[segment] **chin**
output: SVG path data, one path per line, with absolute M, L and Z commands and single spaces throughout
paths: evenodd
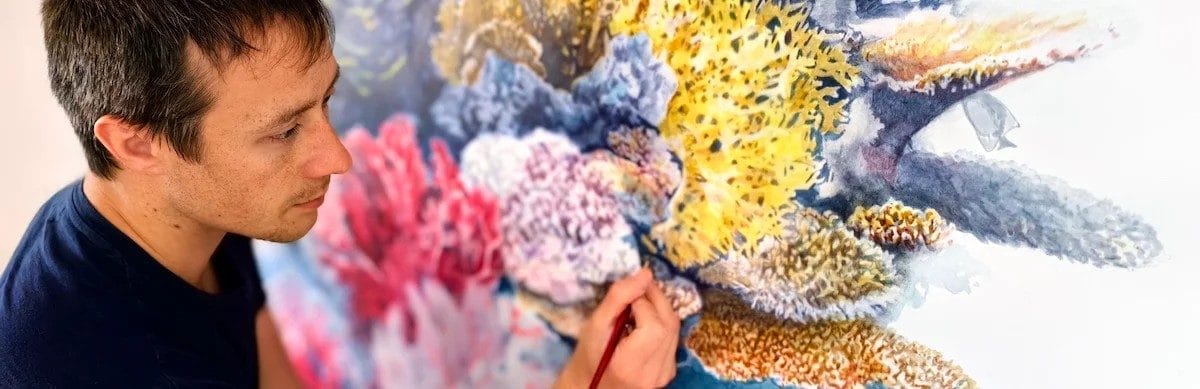
M 310 217 L 299 218 L 292 220 L 281 220 L 275 225 L 261 229 L 262 233 L 250 235 L 251 238 L 278 243 L 291 243 L 299 240 L 306 236 L 315 224 L 316 220 L 316 216 Z

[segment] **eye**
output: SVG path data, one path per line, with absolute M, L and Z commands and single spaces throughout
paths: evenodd
M 281 133 L 271 136 L 271 139 L 279 141 L 285 141 L 293 137 L 299 129 L 299 125 Z

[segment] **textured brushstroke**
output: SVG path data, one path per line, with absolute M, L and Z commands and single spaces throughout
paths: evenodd
M 802 209 L 785 216 L 784 231 L 779 238 L 767 238 L 759 254 L 753 257 L 744 257 L 736 254 L 700 269 L 697 276 L 704 282 L 728 288 L 750 304 L 754 309 L 786 319 L 803 322 L 827 319 L 850 319 L 876 316 L 898 298 L 898 278 L 890 256 L 869 240 L 857 238 L 836 215 Z
M 452 83 L 461 85 L 475 82 L 489 52 L 502 57 L 508 61 L 523 65 L 556 87 L 565 88 L 577 76 L 587 71 L 603 53 L 608 38 L 604 26 L 613 6 L 609 0 L 570 1 L 566 0 L 450 0 L 442 2 L 438 13 L 439 34 L 432 39 L 433 58 L 443 76 Z
M 564 336 L 574 338 L 578 336 L 590 313 L 596 307 L 599 298 L 592 298 L 570 304 L 556 304 L 548 299 L 537 294 L 523 290 L 519 290 L 516 295 L 516 303 L 520 305 L 525 309 L 536 313 L 539 318 L 547 323 L 555 332 Z
M 863 59 L 882 68 L 881 81 L 887 83 L 892 89 L 932 93 L 938 90 L 972 89 L 989 84 L 999 78 L 1011 79 L 1017 76 L 1040 70 L 1059 62 L 1073 60 L 1097 48 L 1100 43 L 1094 27 L 1088 25 L 1082 16 L 1044 16 L 1031 13 L 1014 13 L 998 16 L 994 14 L 957 16 L 945 11 L 916 11 L 906 15 L 898 27 L 886 38 L 866 45 L 862 51 Z
M 298 243 L 286 244 L 258 241 L 252 244 L 263 281 L 264 292 L 268 295 L 267 303 L 278 330 L 281 341 L 294 370 L 304 386 L 315 388 L 340 387 L 366 387 L 373 379 L 373 369 L 370 357 L 364 350 L 363 338 L 355 333 L 353 314 L 347 300 L 347 290 L 324 265 L 313 257 L 314 252 L 311 248 L 312 238 L 307 238 Z
M 371 138 L 363 128 L 351 130 L 344 142 L 356 161 L 351 171 L 331 183 L 328 206 L 323 208 L 314 229 L 318 258 L 335 272 L 338 278 L 349 290 L 354 316 L 363 323 L 371 323 L 381 319 L 393 307 L 403 313 L 407 286 L 426 278 L 436 279 L 456 297 L 470 285 L 487 289 L 495 287 L 502 269 L 500 254 L 499 211 L 494 199 L 486 192 L 465 187 L 459 179 L 457 170 L 443 145 L 435 143 L 431 179 L 416 142 L 413 128 L 406 115 L 395 115 L 381 127 L 379 138 Z
M 272 304 L 272 316 L 277 324 L 279 337 L 286 351 L 287 356 L 299 381 L 308 387 L 328 388 L 351 382 L 351 373 L 346 371 L 353 363 L 349 353 L 351 347 L 341 342 L 337 335 L 332 334 L 335 330 L 329 321 L 328 312 L 321 312 L 317 306 L 302 303 L 308 299 L 297 295 L 300 289 L 295 281 L 284 281 L 284 289 L 272 288 L 267 290 L 274 291 L 289 290 L 294 292 L 281 302 Z M 276 298 L 282 294 L 275 294 Z
M 510 195 L 521 177 L 521 172 L 531 153 L 530 149 L 526 143 L 515 137 L 493 133 L 485 133 L 479 135 L 464 147 L 461 158 L 462 175 L 464 182 L 479 187 L 485 188 L 498 198 L 505 198 Z
M 479 134 L 492 132 L 520 137 L 538 128 L 565 134 L 584 150 L 605 146 L 608 131 L 621 125 L 634 126 L 654 125 L 665 116 L 666 102 L 675 91 L 675 81 L 668 69 L 651 55 L 646 37 L 617 37 L 609 45 L 607 52 L 592 71 L 576 82 L 574 92 L 557 90 L 529 69 L 495 56 L 487 56 L 478 81 L 470 86 L 447 87 L 432 109 L 436 122 L 458 142 L 464 143 Z
M 950 227 L 940 215 L 933 209 L 918 210 L 896 201 L 891 201 L 881 206 L 877 205 L 866 208 L 859 206 L 849 218 L 847 223 L 849 228 L 859 235 L 868 237 L 882 246 L 906 250 L 925 249 L 935 249 L 943 247 L 947 242 Z
M 1161 254 L 1162 248 L 1154 230 L 1139 217 L 1121 209 L 1109 200 L 1102 200 L 1082 190 L 1070 187 L 1060 179 L 1037 174 L 1015 163 L 986 161 L 964 153 L 952 156 L 939 156 L 922 152 L 911 152 L 901 158 L 895 196 L 911 206 L 938 208 L 943 216 L 962 230 L 968 231 L 984 241 L 1037 248 L 1051 255 L 1099 266 L 1135 267 L 1144 264 Z
M 864 388 L 876 383 L 892 388 L 927 387 L 950 388 L 974 388 L 976 384 L 962 369 L 937 352 L 907 340 L 868 321 L 825 321 L 807 324 L 788 322 L 752 309 L 734 296 L 721 292 L 704 293 L 705 309 L 694 331 L 687 336 L 686 344 L 709 372 L 724 380 L 735 381 L 754 381 L 770 379 L 780 384 L 813 387 Z
M 439 91 L 446 82 L 437 75 L 431 58 L 429 41 L 439 28 L 436 23 L 437 1 L 351 0 L 326 0 L 337 31 L 333 50 L 339 64 L 341 75 L 336 87 L 337 91 L 330 100 L 330 119 L 336 129 L 344 132 L 358 125 L 373 129 L 397 111 L 410 112 L 418 127 L 418 138 L 423 146 L 438 131 L 427 112 L 437 97 L 437 93 L 414 93 L 414 91 Z
M 830 198 L 840 195 L 844 196 L 862 189 L 862 182 L 870 175 L 869 166 L 863 152 L 876 140 L 885 125 L 872 113 L 872 106 L 867 99 L 855 99 L 848 109 L 848 122 L 841 133 L 827 139 L 821 150 L 821 158 L 829 168 L 825 180 L 817 186 L 817 192 L 820 198 Z
M 572 88 L 576 102 L 597 108 L 601 116 L 615 123 L 656 125 L 664 120 L 667 113 L 668 105 L 677 88 L 675 75 L 671 68 L 655 58 L 649 38 L 641 34 L 629 36 L 619 36 L 613 39 L 606 54 L 585 77 L 581 78 Z
M 470 288 L 458 299 L 436 282 L 423 282 L 408 286 L 405 296 L 414 324 L 410 326 L 412 333 L 408 335 L 403 317 L 407 314 L 394 310 L 389 311 L 373 330 L 373 339 L 370 350 L 374 360 L 378 386 L 386 388 L 469 388 L 506 386 L 511 387 L 547 387 L 551 385 L 567 356 L 566 348 L 552 344 L 546 328 L 514 311 L 507 297 L 493 295 L 490 290 Z M 533 341 L 523 347 L 524 353 L 514 355 L 509 343 Z M 540 356 L 529 352 L 545 353 Z M 409 343 L 406 338 L 416 339 Z
M 616 184 L 617 200 L 627 220 L 640 230 L 648 230 L 651 226 L 667 220 L 670 216 L 669 202 L 680 185 L 682 180 L 680 166 L 664 140 L 653 129 L 620 127 L 608 133 L 608 143 L 609 151 L 600 151 L 592 153 L 592 158 L 606 161 L 618 170 Z
M 484 134 L 472 141 L 464 150 L 465 181 L 481 183 L 493 193 L 500 194 L 503 204 L 504 257 L 508 274 L 529 291 L 544 296 L 552 296 L 556 304 L 570 304 L 594 296 L 594 287 L 633 270 L 638 262 L 638 233 L 667 218 L 667 200 L 679 184 L 679 168 L 662 139 L 653 130 L 621 126 L 608 133 L 608 148 L 583 153 L 563 135 L 538 129 L 521 139 L 499 134 Z
M 751 256 L 762 238 L 779 235 L 782 216 L 798 191 L 811 188 L 821 167 L 814 157 L 822 133 L 834 133 L 842 120 L 846 92 L 858 82 L 858 71 L 847 62 L 847 55 L 839 46 L 826 43 L 827 37 L 806 25 L 806 9 L 801 5 L 782 5 L 766 2 L 708 2 L 685 0 L 647 1 L 624 1 L 609 26 L 613 34 L 647 33 L 654 45 L 654 52 L 674 70 L 680 87 L 670 106 L 660 131 L 683 163 L 684 185 L 672 201 L 673 218 L 654 229 L 654 237 L 664 246 L 666 258 L 683 268 L 710 263 L 734 249 Z
M 703 302 L 699 292 L 695 284 L 689 280 L 682 277 L 672 277 L 668 279 L 656 281 L 663 292 L 667 300 L 679 318 L 685 319 L 700 312 L 703 307 Z
M 557 304 L 568 304 L 595 297 L 594 285 L 613 281 L 636 270 L 639 260 L 632 229 L 621 214 L 614 192 L 616 178 L 613 167 L 602 160 L 592 159 L 582 154 L 564 137 L 538 130 L 528 138 L 531 151 L 517 185 L 505 199 L 502 207 L 503 249 L 506 273 L 530 291 L 550 298 Z

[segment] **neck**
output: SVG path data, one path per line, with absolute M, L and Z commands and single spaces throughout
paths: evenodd
M 105 180 L 90 173 L 84 179 L 84 192 L 88 200 L 94 205 L 101 215 L 132 240 L 164 267 L 193 286 L 210 293 L 217 292 L 217 281 L 211 265 L 211 257 L 226 233 L 206 226 L 177 212 L 162 194 L 146 189 L 159 187 L 151 182 L 135 182 L 136 178 L 124 177 L 120 180 Z

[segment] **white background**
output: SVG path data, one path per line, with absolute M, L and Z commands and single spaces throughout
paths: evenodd
M 1137 270 L 1099 269 L 1050 257 L 1032 250 L 1006 248 L 961 238 L 962 250 L 935 258 L 946 266 L 967 256 L 987 269 L 969 293 L 959 295 L 933 289 L 922 307 L 906 310 L 892 327 L 900 334 L 934 348 L 962 366 L 985 388 L 1200 388 L 1200 265 L 1195 244 L 1200 243 L 1200 134 L 1200 100 L 1196 96 L 1200 82 L 1200 8 L 1189 2 L 1150 1 L 1130 2 L 1105 11 L 1120 16 L 1120 38 L 1081 62 L 1061 64 L 992 92 L 1013 111 L 1022 126 L 1008 135 L 1019 147 L 985 154 L 989 158 L 1019 161 L 1039 173 L 1053 175 L 1139 215 L 1155 227 L 1168 255 L 1158 265 Z M 955 105 L 920 135 L 920 147 L 940 152 L 960 150 L 984 153 L 960 107 Z M 1085 2 L 1097 9 L 1107 7 L 1096 2 Z
M 1023 125 L 1009 136 L 1020 147 L 991 153 L 987 157 L 1019 161 L 1041 173 L 1054 175 L 1138 214 L 1157 228 L 1168 257 L 1156 266 L 1136 270 L 1098 269 L 1045 256 L 1031 250 L 1003 248 L 960 238 L 961 248 L 933 259 L 945 263 L 970 258 L 986 270 L 969 293 L 955 294 L 933 289 L 922 307 L 907 309 L 893 326 L 898 333 L 938 350 L 961 365 L 986 388 L 1123 388 L 1200 387 L 1198 320 L 1200 316 L 1200 269 L 1193 244 L 1200 243 L 1200 187 L 1196 170 L 1200 156 L 1197 89 L 1199 85 L 1200 7 L 1186 2 L 1152 1 L 1124 2 L 1122 37 L 1087 60 L 1057 66 L 1006 86 L 992 93 L 1008 105 Z M 4 135 L 0 143 L 0 266 L 6 263 L 26 223 L 46 197 L 85 170 L 84 160 L 65 118 L 49 93 L 36 0 L 3 0 L 0 11 L 0 125 Z M 924 132 L 919 144 L 935 151 L 967 150 L 983 152 L 957 105 Z

